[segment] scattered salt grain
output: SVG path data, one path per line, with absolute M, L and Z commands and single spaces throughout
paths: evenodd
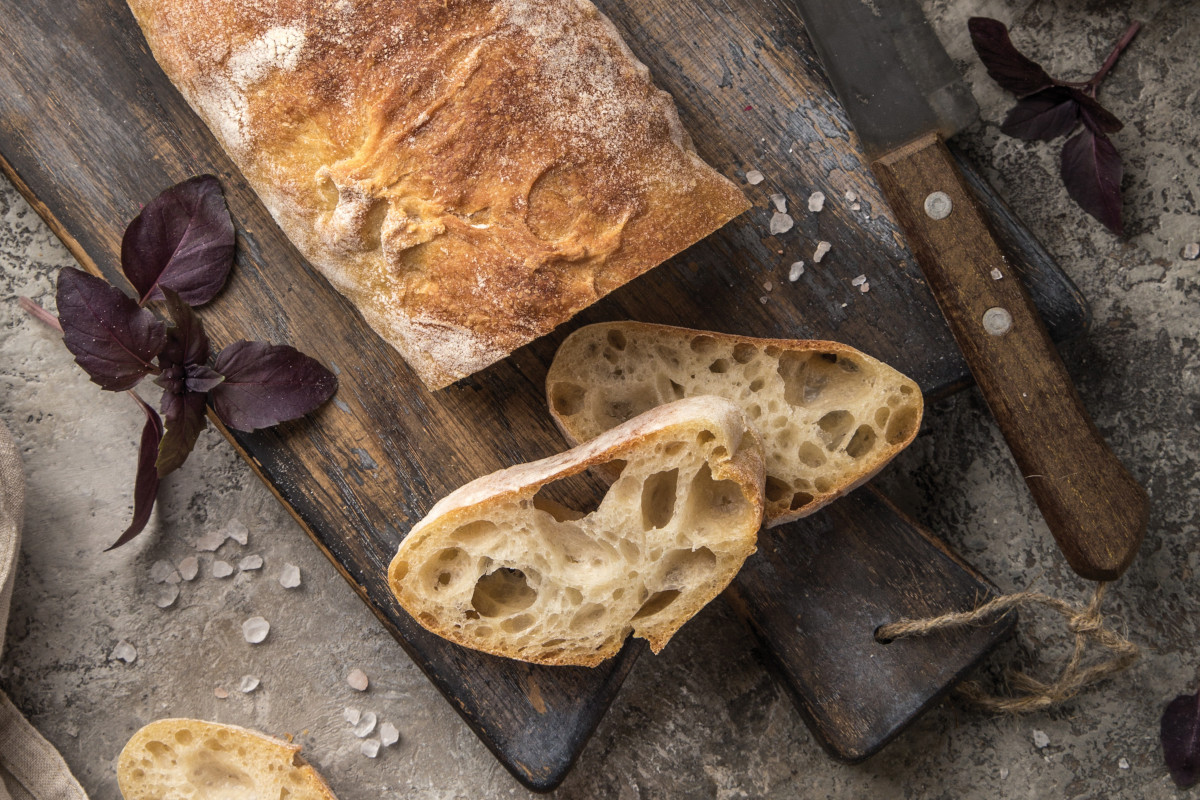
M 253 644 L 258 644 L 265 640 L 269 632 L 270 628 L 268 621 L 259 615 L 248 619 L 242 624 L 242 628 L 244 637 L 247 642 Z
M 344 709 L 343 716 L 348 723 L 352 725 L 357 725 L 361 717 L 361 713 L 359 709 L 348 707 Z
M 771 194 L 769 199 L 779 213 L 787 213 L 787 199 L 783 194 L 779 193 Z
M 791 264 L 789 271 L 788 280 L 795 283 L 804 273 L 805 269 L 805 265 L 803 261 L 798 261 Z
M 199 560 L 194 556 L 188 556 L 179 562 L 178 569 L 180 575 L 184 581 L 191 581 L 197 576 L 199 569 Z
M 772 216 L 769 225 L 770 233 L 774 235 L 785 233 L 793 227 L 794 221 L 790 215 L 784 213 L 776 212 Z
M 255 691 L 260 685 L 260 681 L 256 676 L 247 675 L 242 677 L 239 686 L 239 690 L 243 693 L 250 693 Z
M 301 584 L 301 577 L 299 568 L 291 564 L 285 564 L 280 574 L 279 581 L 280 585 L 284 588 L 298 588 Z
M 239 562 L 239 567 L 242 571 L 257 570 L 262 568 L 263 564 L 263 560 L 261 556 L 257 555 L 252 555 L 242 558 Z
M 233 574 L 233 568 L 229 563 L 222 560 L 215 560 L 212 564 L 211 570 L 213 578 L 226 578 Z
M 814 263 L 820 263 L 826 254 L 830 252 L 831 248 L 831 244 L 826 241 L 820 241 L 817 246 L 814 252 L 813 259 Z
M 120 640 L 109 655 L 109 660 L 120 660 L 127 664 L 133 663 L 137 658 L 138 654 L 136 648 L 125 640 Z
M 220 699 L 227 699 L 229 696 L 229 692 L 225 689 L 221 687 L 216 687 L 214 690 L 214 696 Z
M 1003 278 L 1003 274 L 1000 269 L 994 268 L 990 271 L 990 275 L 992 279 L 998 281 Z
M 999 771 L 999 776 L 1001 780 L 1005 780 L 1009 775 L 1011 771 L 1007 768 L 1001 768 Z
M 1044 731 L 1038 730 L 1034 730 L 1032 734 L 1033 744 L 1039 749 L 1045 749 L 1050 743 L 1049 737 Z
M 857 212 L 861 210 L 861 204 L 856 202 L 850 205 L 850 210 Z
M 763 284 L 763 288 L 768 292 L 773 291 L 774 286 L 773 282 L 769 281 L 765 281 Z
M 171 562 L 164 560 L 158 560 L 150 568 L 149 575 L 152 581 L 157 584 L 168 583 L 178 583 L 181 579 L 174 566 Z
M 760 303 L 764 305 L 768 303 L 769 302 L 769 298 L 765 295 L 764 295 L 759 298 Z
M 162 609 L 168 608 L 174 604 L 180 595 L 180 590 L 177 584 L 168 583 L 162 585 L 156 589 L 152 598 L 152 602 L 158 607 Z
M 851 286 L 860 286 L 866 282 L 867 278 L 864 274 L 860 274 L 851 281 Z
M 360 669 L 356 668 L 349 673 L 346 680 L 349 686 L 356 691 L 362 692 L 367 690 L 369 683 L 368 676 Z
M 1192 242 L 1184 246 L 1181 253 L 1182 258 L 1186 260 L 1195 260 L 1200 257 L 1200 243 L 1196 242 Z
M 224 542 L 226 537 L 222 531 L 214 531 L 206 533 L 198 538 L 195 545 L 197 549 L 203 552 L 212 552 L 218 549 Z
M 858 199 L 858 195 L 852 190 L 847 190 L 844 194 L 844 198 L 847 203 L 854 203 Z
M 222 533 L 226 538 L 230 538 L 244 546 L 248 543 L 248 528 L 237 518 L 231 518 L 222 529 Z
M 361 743 L 361 751 L 363 755 L 369 758 L 375 758 L 378 756 L 381 744 L 379 740 L 366 740 Z
M 811 194 L 808 200 L 808 210 L 811 212 L 818 212 L 822 211 L 826 198 L 825 193 L 818 191 Z
M 360 738 L 364 738 L 370 735 L 376 727 L 377 717 L 374 712 L 368 711 L 363 713 L 359 721 L 354 725 L 353 732 L 356 737 Z
M 751 169 L 746 172 L 745 178 L 747 183 L 751 185 L 756 185 L 762 182 L 766 178 L 761 172 L 756 169 Z
M 399 741 L 399 733 L 396 727 L 391 722 L 385 722 L 379 726 L 380 739 L 382 746 L 390 746 Z
M 861 293 L 865 293 L 869 292 L 870 288 L 869 282 L 864 282 L 859 288 Z
M 1126 770 L 1130 769 L 1130 762 L 1125 758 L 1123 757 L 1119 759 L 1118 764 L 1119 769 Z

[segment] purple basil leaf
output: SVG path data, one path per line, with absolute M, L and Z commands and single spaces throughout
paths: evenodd
M 337 378 L 315 360 L 288 346 L 242 340 L 232 344 L 220 352 L 214 364 L 215 370 L 225 376 L 225 380 L 210 391 L 210 395 L 215 412 L 221 420 L 234 429 L 250 431 L 300 417 L 317 408 L 333 394 L 337 387 Z
M 1072 94 L 1080 104 L 1084 123 L 1098 133 L 1113 133 L 1121 130 L 1124 126 L 1122 122 L 1090 96 L 1077 89 L 1071 89 Z
M 182 465 L 192 450 L 200 433 L 206 428 L 207 420 L 205 415 L 206 403 L 206 394 L 191 392 L 174 393 L 167 390 L 162 396 L 162 410 L 166 425 L 166 431 L 158 448 L 156 465 L 157 473 L 160 478 L 165 476 Z
M 166 190 L 148 204 L 128 226 L 122 241 L 121 262 L 124 273 L 139 294 L 140 303 L 161 298 L 160 286 L 175 289 L 188 305 L 199 306 L 211 300 L 222 288 L 232 267 L 235 242 L 234 226 L 217 179 L 209 174 L 189 179 Z
M 66 346 L 92 380 L 106 390 L 119 391 L 131 388 L 147 374 L 158 371 L 152 362 L 163 348 L 166 340 L 165 326 L 148 311 L 139 307 L 132 299 L 102 279 L 67 266 L 60 272 L 57 289 L 57 308 Z
M 1062 151 L 1061 168 L 1062 177 L 1069 194 L 1082 209 L 1099 220 L 1114 233 L 1121 235 L 1123 228 L 1121 216 L 1122 204 L 1120 189 L 1122 174 L 1122 166 L 1119 154 L 1107 137 L 1086 127 L 1066 142 Z
M 1059 87 L 1052 87 L 1021 99 L 1009 113 L 1000 130 L 1007 135 L 1026 140 L 1040 140 L 1047 141 L 1070 133 L 1078 123 L 1080 111 L 1078 102 L 1067 89 Z
M 1188 788 L 1200 781 L 1200 691 L 1192 695 L 1180 695 L 1167 705 L 1161 720 L 1160 735 L 1166 764 L 1173 780 L 1180 788 Z
M 1053 79 L 1036 63 L 1019 52 L 1012 44 L 1006 25 L 996 20 L 983 17 L 973 17 L 967 22 L 973 45 L 989 74 L 998 84 L 1021 97 L 1029 95 L 1054 85 Z
M 160 442 L 163 436 L 163 426 L 158 414 L 135 394 L 133 396 L 146 414 L 147 419 L 142 431 L 134 495 L 134 517 L 129 526 L 116 541 L 106 550 L 112 550 L 125 544 L 138 535 L 146 526 L 156 499 L 159 483 L 159 474 L 155 467 Z
M 188 391 L 205 393 L 210 391 L 225 380 L 224 376 L 209 367 L 202 365 L 188 365 L 185 371 L 185 385 Z
M 188 304 L 178 294 L 168 287 L 161 287 L 168 313 L 175 325 L 167 330 L 167 342 L 160 356 L 160 364 L 165 368 L 172 366 L 202 365 L 207 362 L 210 352 L 210 343 L 199 318 Z

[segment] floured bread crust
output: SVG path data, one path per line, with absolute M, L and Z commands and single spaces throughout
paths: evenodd
M 292 242 L 361 312 L 368 323 L 402 354 L 431 389 L 477 371 L 551 329 L 604 295 L 708 234 L 749 207 L 741 191 L 695 155 L 669 95 L 657 89 L 606 18 L 583 0 L 128 0 L 159 63 L 224 146 Z

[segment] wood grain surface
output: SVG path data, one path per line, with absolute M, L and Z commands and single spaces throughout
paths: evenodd
M 439 497 L 480 474 L 558 451 L 564 444 L 543 404 L 543 379 L 557 344 L 574 324 L 628 318 L 761 336 L 837 338 L 905 370 L 932 394 L 964 384 L 966 370 L 807 45 L 795 12 L 775 0 L 601 3 L 660 85 L 673 93 L 700 155 L 738 183 L 752 167 L 768 177 L 747 191 L 756 207 L 726 228 L 622 289 L 559 330 L 477 375 L 436 394 L 428 393 L 405 364 L 295 251 L 201 124 L 159 70 L 121 0 L 0 0 L 0 146 L 4 168 L 85 266 L 121 285 L 116 267 L 123 227 L 156 192 L 191 175 L 210 171 L 222 179 L 238 230 L 238 261 L 226 291 L 201 312 L 216 347 L 242 337 L 294 344 L 338 371 L 342 386 L 335 400 L 305 420 L 251 434 L 225 433 L 477 734 L 517 778 L 534 789 L 551 789 L 564 777 L 640 652 L 636 644 L 599 669 L 539 668 L 469 652 L 431 636 L 405 616 L 386 589 L 385 568 L 402 537 Z M 1055 334 L 1068 335 L 1083 329 L 1087 317 L 1076 291 L 1020 228 L 1008 228 L 1014 258 Z M 785 194 L 797 225 L 781 236 L 768 235 L 769 195 Z M 822 213 L 808 214 L 804 202 L 817 189 L 829 197 Z M 831 253 L 818 266 L 810 258 L 818 239 L 832 243 Z M 794 285 L 786 280 L 790 263 L 807 260 L 807 273 Z M 868 294 L 850 283 L 860 273 L 870 281 Z M 862 210 L 851 211 L 844 192 L 855 192 Z M 796 586 L 762 586 L 765 592 L 790 593 Z
M 1132 561 L 1147 530 L 1149 496 L 1117 459 L 1083 406 L 1072 381 L 1022 283 L 1010 278 L 1008 265 L 965 181 L 960 177 L 950 153 L 935 133 L 877 159 L 873 166 L 910 242 L 936 299 L 1050 529 L 1072 568 L 1087 580 L 1116 581 Z M 935 192 L 943 193 L 950 204 L 946 217 L 934 220 L 924 209 L 925 199 Z

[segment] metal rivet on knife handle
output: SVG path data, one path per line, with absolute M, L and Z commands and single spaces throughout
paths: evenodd
M 984 329 L 990 334 L 994 336 L 999 336 L 1005 334 L 1011 329 L 1013 322 L 1013 318 L 1010 312 L 1004 308 L 1000 307 L 993 307 L 985 311 L 982 320 Z
M 949 216 L 952 210 L 953 204 L 951 199 L 945 192 L 938 191 L 930 193 L 925 199 L 924 204 L 925 214 L 935 220 L 942 220 Z

